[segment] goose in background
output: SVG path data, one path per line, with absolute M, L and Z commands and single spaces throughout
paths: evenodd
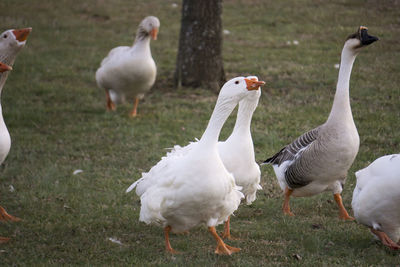
M 157 17 L 151 16 L 147 16 L 140 24 L 138 28 L 133 46 L 120 46 L 115 48 L 110 51 L 106 58 L 102 60 L 100 68 L 96 72 L 96 82 L 99 87 L 105 89 L 107 106 L 107 110 L 116 110 L 115 103 L 123 103 L 126 99 L 130 99 L 134 100 L 134 106 L 129 116 L 134 117 L 137 115 L 137 108 L 139 101 L 144 95 L 154 84 L 156 77 L 157 68 L 151 54 L 150 45 L 150 37 L 156 41 L 160 23 Z
M 354 220 L 347 212 L 342 202 L 341 192 L 347 176 L 348 171 L 358 153 L 359 145 L 359 136 L 353 118 L 350 105 L 349 86 L 351 71 L 357 54 L 365 47 L 379 39 L 369 35 L 366 27 L 360 26 L 357 32 L 348 37 L 344 45 L 341 55 L 341 60 L 336 91 L 331 111 L 325 123 L 303 134 L 270 158 L 266 159 L 264 164 L 272 164 L 275 173 L 280 186 L 284 193 L 283 213 L 294 216 L 290 209 L 289 202 L 289 196 L 302 197 L 315 195 L 325 191 L 332 191 L 336 202 L 339 208 L 339 218 L 346 220 Z
M 25 46 L 27 38 L 32 29 L 33 28 L 25 28 L 23 29 L 12 29 L 4 31 L 0 36 L 0 62 L 2 62 L 1 66 L 0 77 L 0 97 L 8 75 L 8 71 L 12 69 L 13 64 L 17 55 L 21 50 Z M 0 165 L 4 161 L 8 154 L 11 146 L 11 139 L 7 128 L 3 118 L 2 111 L 1 102 L 0 104 Z M 20 221 L 20 219 L 9 214 L 8 214 L 4 208 L 0 206 L 0 221 Z M 3 243 L 9 241 L 9 238 L 4 237 L 0 237 L 0 243 Z
M 381 240 L 384 245 L 392 249 L 399 249 L 400 247 L 400 182 L 400 154 L 393 154 L 384 156 L 377 159 L 367 167 L 356 172 L 357 183 L 353 193 L 352 206 L 356 220 L 360 223 L 368 226 L 373 234 Z
M 254 147 L 250 127 L 253 114 L 258 104 L 261 93 L 261 89 L 251 91 L 245 98 L 240 101 L 235 124 L 233 131 L 226 141 L 220 142 L 218 144 L 218 148 L 219 154 L 228 172 L 232 173 L 235 179 L 236 184 L 242 188 L 241 191 L 244 195 L 246 200 L 246 204 L 249 205 L 256 199 L 256 191 L 262 189 L 260 185 L 260 178 L 261 174 L 259 165 L 256 163 L 255 158 Z M 232 239 L 230 232 L 230 218 L 225 223 L 224 232 L 222 236 L 224 238 Z M 257 76 L 249 76 L 247 79 L 258 81 Z
M 222 127 L 228 117 L 240 100 L 259 88 L 265 82 L 248 79 L 241 77 L 231 79 L 225 83 L 220 92 L 213 112 L 207 127 L 200 140 L 183 147 L 177 146 L 146 173 L 142 173 L 142 177 L 128 188 L 127 193 L 136 187 L 136 192 L 141 200 L 140 220 L 148 224 L 153 223 L 164 227 L 166 250 L 171 253 L 178 253 L 170 246 L 169 235 L 171 231 L 176 233 L 185 232 L 198 225 L 205 224 L 217 243 L 215 253 L 229 255 L 240 250 L 225 244 L 216 232 L 215 226 L 224 222 L 238 207 L 243 196 L 236 184 L 233 176 L 226 169 L 219 155 L 217 147 L 219 135 Z

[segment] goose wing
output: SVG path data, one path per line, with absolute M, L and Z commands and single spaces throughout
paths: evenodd
M 296 139 L 290 144 L 284 147 L 277 153 L 263 162 L 265 164 L 270 164 L 274 165 L 275 164 L 280 165 L 284 162 L 286 161 L 290 161 L 294 160 L 298 157 L 299 157 L 302 152 L 307 147 L 313 142 L 315 141 L 318 135 L 319 131 L 319 127 L 316 128 L 305 133 Z
M 277 165 L 279 168 L 282 164 L 285 168 L 284 173 L 287 185 L 291 188 L 298 188 L 306 185 L 310 182 L 307 178 L 305 174 L 301 172 L 301 164 L 303 152 L 316 140 L 319 134 L 320 127 L 318 127 L 305 133 L 296 139 L 290 144 L 284 147 L 277 153 L 263 162 L 264 164 L 268 164 Z
M 118 46 L 120 47 L 116 47 L 111 50 L 110 51 L 107 56 L 103 59 L 100 65 L 101 67 L 112 61 L 114 59 L 118 59 L 118 58 L 126 56 L 129 51 L 130 47 L 128 46 Z
M 187 145 L 183 147 L 176 145 L 167 152 L 166 156 L 162 157 L 160 161 L 150 169 L 150 171 L 146 173 L 142 173 L 142 177 L 132 184 L 129 187 L 126 191 L 126 193 L 131 192 L 136 186 L 136 192 L 139 197 L 150 187 L 158 183 L 162 183 L 169 179 L 169 178 L 162 174 L 168 171 L 168 169 L 174 166 L 176 161 L 185 156 L 198 144 L 198 140 L 194 141 L 196 142 L 191 142 Z

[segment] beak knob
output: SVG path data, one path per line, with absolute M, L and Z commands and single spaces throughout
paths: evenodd
M 365 27 L 361 26 L 360 28 L 361 34 L 360 32 L 361 40 L 362 45 L 368 45 L 373 43 L 374 42 L 379 40 L 379 38 L 374 36 L 369 35 L 368 33 L 368 29 Z

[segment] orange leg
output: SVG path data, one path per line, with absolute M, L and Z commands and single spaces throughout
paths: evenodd
M 375 234 L 381 241 L 383 244 L 391 249 L 396 250 L 400 249 L 400 246 L 391 240 L 384 232 L 370 228 L 371 232 Z
M 105 88 L 107 109 L 109 111 L 115 111 L 116 109 L 115 105 L 112 101 L 108 90 L 106 89 Z
M 171 230 L 172 229 L 171 226 L 167 226 L 164 228 L 165 238 L 166 251 L 172 254 L 178 254 L 179 252 L 173 249 L 170 244 L 169 237 L 169 233 Z
M 135 97 L 134 107 L 133 108 L 131 112 L 130 113 L 130 117 L 136 117 L 137 115 L 137 107 L 139 102 L 139 98 Z
M 216 231 L 215 227 L 208 227 L 209 232 L 212 234 L 215 239 L 217 243 L 217 246 L 215 252 L 216 254 L 225 255 L 231 255 L 232 253 L 240 251 L 240 248 L 237 248 L 226 245 L 223 241 L 218 235 Z
M 337 194 L 334 194 L 334 198 L 339 208 L 339 218 L 345 220 L 354 220 L 354 218 L 350 216 L 349 215 L 344 206 L 342 202 L 342 198 L 340 194 L 339 193 L 335 193 Z
M 289 199 L 290 201 L 290 195 L 292 194 L 293 190 L 286 187 L 284 194 L 284 201 L 282 209 L 283 209 L 284 214 L 291 216 L 295 216 L 294 215 L 290 210 Z
M 225 222 L 224 227 L 224 233 L 222 234 L 222 238 L 226 238 L 230 240 L 237 240 L 237 238 L 233 238 L 230 233 L 230 217 L 227 218 L 229 219 Z
M 229 219 L 225 222 L 224 227 L 224 233 L 222 234 L 222 238 L 224 238 L 231 239 L 230 230 L 230 217 L 227 218 Z
M 20 218 L 12 216 L 13 215 L 8 214 L 4 208 L 0 206 L 0 221 L 12 221 L 17 222 L 21 220 Z

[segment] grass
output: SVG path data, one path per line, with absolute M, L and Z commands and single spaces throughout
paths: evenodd
M 337 207 L 328 193 L 309 198 L 292 199 L 292 207 L 297 216 L 293 218 L 284 217 L 280 211 L 282 200 L 281 193 L 271 168 L 262 166 L 262 189 L 252 206 L 241 206 L 232 220 L 232 232 L 241 239 L 227 243 L 243 248 L 241 252 L 229 257 L 214 256 L 214 241 L 204 227 L 195 228 L 189 235 L 173 235 L 171 241 L 174 248 L 184 253 L 174 256 L 164 253 L 162 229 L 138 222 L 140 203 L 136 194 L 125 194 L 124 190 L 166 154 L 164 149 L 175 144 L 184 145 L 203 133 L 217 96 L 206 88 L 175 90 L 172 86 L 180 24 L 180 0 L 176 9 L 169 0 L 130 1 L 126 0 L 102 1 L 1 0 L 0 5 L 0 21 L 3 29 L 32 26 L 33 31 L 24 50 L 19 55 L 2 94 L 3 113 L 12 138 L 11 151 L 0 170 L 0 202 L 12 214 L 24 219 L 19 223 L 1 223 L 0 235 L 13 237 L 12 242 L 0 246 L 0 260 L 3 265 L 209 265 L 217 266 L 280 265 L 342 265 L 353 266 L 398 265 L 400 254 L 388 250 L 373 240 L 367 229 L 359 224 L 339 221 Z M 305 0 L 293 1 L 225 0 L 222 25 L 232 33 L 224 36 L 224 63 L 228 78 L 250 74 L 257 75 L 267 82 L 258 108 L 253 116 L 252 131 L 257 160 L 261 161 L 304 132 L 324 122 L 330 111 L 338 72 L 333 65 L 339 63 L 341 48 L 346 37 L 361 25 L 369 26 L 371 34 L 379 36 L 381 40 L 362 51 L 355 62 L 351 82 L 352 111 L 361 139 L 360 151 L 349 173 L 343 196 L 346 207 L 350 210 L 351 195 L 355 184 L 354 171 L 364 167 L 381 155 L 399 152 L 400 135 L 399 121 L 400 21 L 398 17 L 399 1 L 353 1 L 339 0 L 331 1 Z M 151 44 L 158 71 L 157 83 L 139 106 L 140 116 L 134 120 L 127 117 L 131 105 L 119 106 L 116 113 L 106 113 L 104 92 L 96 87 L 94 74 L 101 60 L 113 46 L 131 44 L 139 21 L 147 14 L 159 16 L 161 23 L 159 39 Z M 234 123 L 233 115 L 224 127 L 221 138 L 229 136 Z M 122 246 L 109 242 L 110 236 L 122 241 Z M 300 45 L 286 44 L 296 39 Z M 73 175 L 76 169 L 84 170 L 81 174 Z M 9 191 L 10 184 L 16 189 L 13 193 Z

